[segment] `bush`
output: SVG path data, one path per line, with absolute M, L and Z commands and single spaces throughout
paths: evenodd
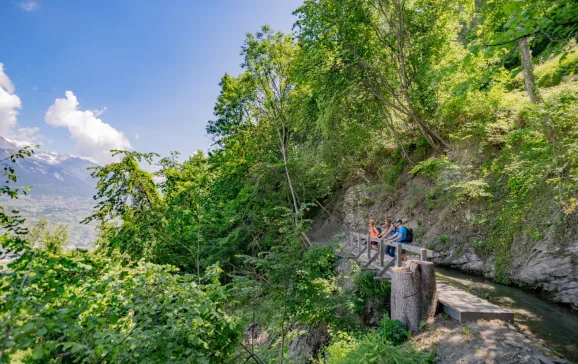
M 9 363 L 12 357 L 20 357 L 26 362 L 40 361 L 49 358 L 62 358 L 67 362 L 146 362 L 150 363 L 181 362 L 224 362 L 236 345 L 241 333 L 237 320 L 225 313 L 223 307 L 226 298 L 216 279 L 217 271 L 209 269 L 209 282 L 203 286 L 199 285 L 196 276 L 178 273 L 175 268 L 140 262 L 136 264 L 120 266 L 86 252 L 72 251 L 65 254 L 53 254 L 49 252 L 29 249 L 23 251 L 19 259 L 9 265 L 9 274 L 4 274 L 0 281 L 0 323 L 8 329 L 0 331 L 0 340 L 7 348 L 6 355 Z
M 440 172 L 452 164 L 453 163 L 449 162 L 447 156 L 441 156 L 441 158 L 432 157 L 417 164 L 411 169 L 410 173 L 416 175 L 422 175 L 432 180 L 436 180 L 439 176 Z
M 375 280 L 375 273 L 364 271 L 357 271 L 352 274 L 352 281 L 358 286 L 355 310 L 359 314 L 364 325 L 369 326 L 375 326 L 383 315 L 388 313 L 390 305 L 391 285 L 388 281 L 379 281 Z
M 356 337 L 347 333 L 341 332 L 337 334 L 337 338 L 327 347 L 325 351 L 326 357 L 319 363 L 328 364 L 377 363 L 375 364 L 404 363 L 409 363 L 413 364 L 422 363 L 429 363 L 433 361 L 433 356 L 417 351 L 411 343 L 406 343 L 402 345 L 396 346 L 387 341 L 378 331 L 371 331 L 369 333 Z
M 389 300 L 391 292 L 391 286 L 390 282 L 386 281 L 379 281 L 374 279 L 376 275 L 372 272 L 366 271 L 360 271 L 354 274 L 352 279 L 355 284 L 359 287 L 359 296 L 364 299 L 373 298 L 383 298 Z
M 379 330 L 382 335 L 386 341 L 394 345 L 398 345 L 405 341 L 409 339 L 411 332 L 407 330 L 406 326 L 401 322 L 397 320 L 391 320 L 387 314 L 380 322 L 381 326 Z

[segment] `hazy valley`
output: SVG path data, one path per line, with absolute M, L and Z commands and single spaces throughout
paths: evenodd
M 71 155 L 48 152 L 44 151 L 40 148 L 35 150 L 34 156 L 19 161 L 13 166 L 18 177 L 17 182 L 11 185 L 19 187 L 30 186 L 31 189 L 26 196 L 22 195 L 17 199 L 2 198 L 2 204 L 8 210 L 17 209 L 26 220 L 26 226 L 35 225 L 41 217 L 46 217 L 51 224 L 68 224 L 69 245 L 84 248 L 88 248 L 94 240 L 94 224 L 85 225 L 79 222 L 89 216 L 94 203 L 92 197 L 95 191 L 95 183 L 87 168 L 97 166 L 92 161 Z M 0 137 L 0 157 L 4 159 L 25 144 Z

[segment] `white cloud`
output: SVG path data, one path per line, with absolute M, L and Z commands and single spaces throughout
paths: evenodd
M 38 9 L 39 5 L 38 1 L 31 0 L 27 0 L 25 1 L 20 1 L 18 4 L 19 7 L 24 10 L 30 12 L 34 11 Z
M 56 99 L 53 105 L 50 106 L 45 115 L 45 119 L 47 123 L 55 127 L 67 127 L 73 139 L 77 142 L 75 147 L 78 154 L 84 157 L 89 158 L 98 163 L 107 163 L 112 161 L 110 149 L 131 149 L 130 143 L 124 134 L 98 118 L 99 113 L 88 110 L 83 111 L 78 108 L 79 103 L 72 91 L 65 91 L 66 98 Z
M 140 139 L 140 135 L 139 134 L 135 132 L 134 137 L 134 139 L 138 141 Z
M 18 110 L 21 109 L 21 100 L 15 93 L 15 88 L 9 77 L 4 71 L 4 66 L 0 62 L 0 136 L 12 139 L 18 145 L 40 144 L 46 140 L 43 136 L 38 134 L 39 127 L 24 127 L 16 128 L 17 122 Z
M 105 112 L 107 108 L 105 107 L 104 107 L 100 110 L 93 110 L 93 113 L 95 117 L 97 117 L 101 116 Z
M 38 127 L 24 127 L 16 129 L 16 131 L 11 132 L 10 137 L 15 139 L 18 141 L 22 141 L 26 143 L 35 145 L 38 144 L 44 144 L 51 141 L 39 134 L 38 135 L 39 129 Z
M 4 71 L 4 67 L 3 63 L 0 63 L 0 135 L 5 136 L 10 136 L 12 129 L 15 126 L 17 121 L 18 109 L 21 109 L 21 99 L 14 93 L 15 89 L 10 79 Z

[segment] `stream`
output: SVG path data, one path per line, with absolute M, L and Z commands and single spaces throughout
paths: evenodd
M 498 284 L 482 277 L 472 275 L 448 268 L 436 266 L 439 281 L 468 288 L 471 293 L 487 299 L 493 303 L 514 312 L 516 324 L 523 330 L 542 340 L 551 348 L 559 353 L 567 359 L 578 363 L 578 312 L 574 311 L 569 307 L 551 302 L 540 293 L 523 290 L 519 288 Z

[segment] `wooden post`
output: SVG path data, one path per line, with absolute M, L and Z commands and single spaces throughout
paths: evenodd
M 391 318 L 402 322 L 414 333 L 419 332 L 420 322 L 433 319 L 437 306 L 437 290 L 435 276 L 434 264 L 430 262 L 414 261 L 408 261 L 407 266 L 393 268 L 391 274 Z
M 421 259 L 421 261 L 427 261 L 427 250 L 425 249 L 421 249 L 421 255 L 420 253 Z
M 396 254 L 396 267 L 401 267 L 402 265 L 402 261 L 401 256 L 402 256 L 401 252 L 401 248 L 402 244 L 401 243 L 397 243 Z
M 384 264 L 384 241 L 383 237 L 380 241 L 380 264 L 383 268 Z
M 357 255 L 359 255 L 361 251 L 361 239 L 359 234 L 356 234 L 357 238 L 357 244 L 358 248 Z
M 349 246 L 347 252 L 347 256 L 348 258 L 352 255 L 355 248 L 353 237 L 353 233 L 350 233 L 349 238 Z
M 368 262 L 371 258 L 371 239 L 370 235 L 367 235 L 367 254 Z

